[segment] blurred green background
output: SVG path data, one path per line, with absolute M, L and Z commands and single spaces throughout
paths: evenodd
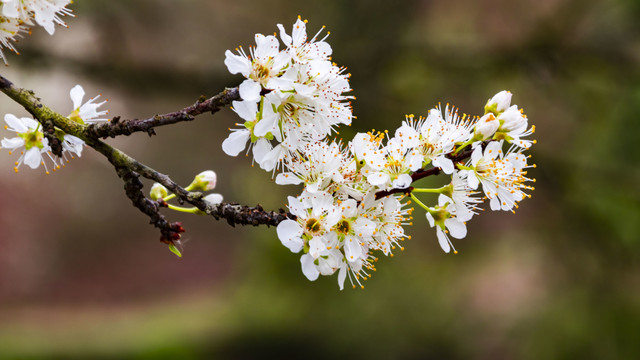
M 336 63 L 350 68 L 357 122 L 340 133 L 347 140 L 357 131 L 396 128 L 408 113 L 423 114 L 439 102 L 455 104 L 465 113 L 480 114 L 488 97 L 507 88 L 537 128 L 531 175 L 538 179 L 532 199 L 524 201 L 516 214 L 486 212 L 469 223 L 469 237 L 455 242 L 459 255 L 445 255 L 419 209 L 405 251 L 381 260 L 365 289 L 338 291 L 336 276 L 309 282 L 300 272 L 299 257 L 280 245 L 274 228 L 231 227 L 214 219 L 167 213 L 171 220 L 182 220 L 187 228 L 184 258 L 176 258 L 158 241 L 158 233 L 124 196 L 122 184 L 106 161 L 90 149 L 64 169 L 50 176 L 23 167 L 18 175 L 12 172 L 14 157 L 0 151 L 0 321 L 0 359 L 241 358 L 498 359 L 640 359 L 640 169 L 637 122 L 640 117 L 640 3 L 628 0 L 592 1 L 561 0 L 353 1 L 326 0 L 321 2 L 186 0 L 92 0 L 73 3 L 76 18 L 65 18 L 71 29 L 59 28 L 51 38 L 40 27 L 18 44 L 21 56 L 8 55 L 10 65 L 0 72 L 19 86 L 33 89 L 46 103 L 65 115 L 71 108 L 68 90 L 80 82 L 90 96 L 100 93 L 109 100 L 110 116 L 145 117 L 178 109 L 242 81 L 225 70 L 224 50 L 254 44 L 253 33 L 274 33 L 279 22 L 289 29 L 298 14 L 309 20 L 308 31 L 312 34 L 326 24 Z M 277 209 L 299 188 L 275 186 L 267 173 L 250 166 L 250 159 L 226 157 L 219 145 L 237 118 L 227 108 L 214 116 L 204 115 L 189 123 L 158 129 L 155 138 L 140 134 L 108 141 L 186 186 L 200 170 L 214 169 L 225 200 Z M 27 114 L 16 105 L 0 95 L 1 113 Z

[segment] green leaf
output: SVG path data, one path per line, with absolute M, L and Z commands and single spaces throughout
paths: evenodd
M 182 257 L 182 255 L 180 251 L 178 250 L 174 244 L 169 244 L 168 246 L 170 251 L 179 257 Z

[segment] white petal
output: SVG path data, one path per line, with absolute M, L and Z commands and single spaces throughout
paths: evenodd
M 501 210 L 501 206 L 499 198 L 496 196 L 495 196 L 490 199 L 490 207 L 492 211 L 497 211 Z
M 426 217 L 430 225 L 430 227 L 434 227 L 435 223 L 435 220 L 432 215 L 428 212 L 426 213 Z
M 288 47 L 292 46 L 291 45 L 292 39 L 286 32 L 282 24 L 277 24 L 277 26 L 280 31 L 280 38 L 281 38 L 283 43 Z
M 24 163 L 33 169 L 37 169 L 42 161 L 42 157 L 40 151 L 40 149 L 36 147 L 33 147 L 25 153 L 23 161 Z
M 279 43 L 276 37 L 272 35 L 266 36 L 260 34 L 256 34 L 255 37 L 256 46 L 254 50 L 254 54 L 256 59 L 263 60 L 268 58 L 272 58 L 278 54 L 279 50 Z
M 327 246 L 323 243 L 322 237 L 318 236 L 312 238 L 309 242 L 309 253 L 315 260 L 319 257 L 321 252 L 326 249 Z
M 9 149 L 11 150 L 24 146 L 24 139 L 23 139 L 19 137 L 15 137 L 10 139 L 4 138 L 1 142 L 2 149 L 3 148 Z
M 449 231 L 451 236 L 457 239 L 461 239 L 465 237 L 467 233 L 467 229 L 465 224 L 457 219 L 450 218 L 445 220 L 445 225 L 446 227 Z
M 440 156 L 439 156 L 433 160 L 433 165 L 441 168 L 442 170 L 445 174 L 452 174 L 454 169 L 453 161 L 447 158 L 443 155 L 442 155 Z
M 393 181 L 393 187 L 402 189 L 407 188 L 410 186 L 413 180 L 409 174 L 400 174 L 397 179 Z
M 473 171 L 469 171 L 467 182 L 470 188 L 474 189 L 474 190 L 478 188 L 479 182 L 479 180 Z
M 358 243 L 358 239 L 352 236 L 348 236 L 345 240 L 344 248 L 346 259 L 351 262 L 358 260 L 362 254 L 362 248 Z
M 341 266 L 339 271 L 338 278 L 338 282 L 340 290 L 343 290 L 344 286 L 344 282 L 346 278 L 347 273 L 347 269 L 346 265 L 342 266 Z
M 471 156 L 472 163 L 471 163 L 474 168 L 482 157 L 482 148 L 479 146 L 477 146 L 472 153 Z
M 249 130 L 240 130 L 231 132 L 227 139 L 224 140 L 222 144 L 223 151 L 228 155 L 232 156 L 236 156 L 242 151 L 246 148 L 246 144 L 250 137 L 250 133 Z
M 376 223 L 371 220 L 360 217 L 354 223 L 354 231 L 358 236 L 363 237 L 368 237 L 372 236 L 376 228 Z
M 253 155 L 255 160 L 258 164 L 262 164 L 262 163 L 266 156 L 271 150 L 272 148 L 271 144 L 268 140 L 264 138 L 259 138 L 253 147 Z
M 442 229 L 439 226 L 437 229 L 437 237 L 439 244 L 444 252 L 449 254 L 450 250 L 450 245 L 448 240 Z
M 240 84 L 239 89 L 239 93 L 241 98 L 246 101 L 256 102 L 260 100 L 260 93 L 263 87 L 258 83 L 250 79 L 246 79 Z
M 484 156 L 485 160 L 490 159 L 495 159 L 501 152 L 501 150 L 503 145 L 503 141 L 501 140 L 499 141 L 493 141 L 489 143 L 485 149 Z
M 279 117 L 275 114 L 271 114 L 268 116 L 266 116 L 255 125 L 254 131 L 254 135 L 259 137 L 264 136 L 270 132 L 275 132 L 276 128 L 276 124 Z
M 232 105 L 233 109 L 243 120 L 248 121 L 255 121 L 257 113 L 257 106 L 256 102 L 248 101 L 233 101 Z
M 315 281 L 319 276 L 319 272 L 316 267 L 314 263 L 314 258 L 308 254 L 305 254 L 301 256 L 300 260 L 303 274 L 311 281 Z
M 8 128 L 18 133 L 23 133 L 29 130 L 29 128 L 25 125 L 23 121 L 12 114 L 6 114 L 4 118 L 4 119 L 8 126 Z
M 70 97 L 73 103 L 73 110 L 77 109 L 82 105 L 82 101 L 85 94 L 85 92 L 82 87 L 83 86 L 77 85 L 70 90 Z
M 389 175 L 385 173 L 379 172 L 372 172 L 374 173 L 367 174 L 367 180 L 370 184 L 375 186 L 379 186 L 383 185 L 387 183 L 389 179 Z
M 246 77 L 250 74 L 251 68 L 251 63 L 246 57 L 239 55 L 234 54 L 230 51 L 228 49 L 225 53 L 225 58 L 224 63 L 228 69 L 231 74 L 235 74 L 240 73 Z
M 283 245 L 290 249 L 294 253 L 300 252 L 303 247 L 303 243 L 300 237 L 302 234 L 302 229 L 298 223 L 293 220 L 287 219 L 278 224 L 277 229 L 277 233 L 279 238 Z
M 287 173 L 281 173 L 277 175 L 275 180 L 276 184 L 281 185 L 287 185 L 291 184 L 296 185 L 302 183 L 303 181 L 295 175 L 296 174 L 289 172 L 285 172 Z

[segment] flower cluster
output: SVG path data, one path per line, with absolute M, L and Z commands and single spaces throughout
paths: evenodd
M 53 156 L 51 146 L 42 126 L 38 121 L 27 117 L 19 118 L 12 114 L 6 114 L 4 118 L 6 122 L 5 129 L 16 133 L 15 137 L 1 139 L 2 148 L 9 149 L 10 153 L 20 150 L 20 157 L 15 163 L 14 171 L 16 172 L 23 163 L 33 169 L 37 168 L 42 164 L 49 175 L 46 160 L 50 161 L 54 172 L 75 156 L 80 157 L 85 143 L 82 139 L 66 133 L 55 127 L 53 136 L 59 141 L 62 148 L 62 157 Z M 99 95 L 83 103 L 85 92 L 79 84 L 70 90 L 70 96 L 74 107 L 68 118 L 81 124 L 102 122 L 108 120 L 100 117 L 108 112 L 97 109 L 107 101 L 97 102 Z
M 1 51 L 3 47 L 15 52 L 16 50 L 12 43 L 23 33 L 28 32 L 29 27 L 35 24 L 42 26 L 51 36 L 54 33 L 56 24 L 67 26 L 61 18 L 61 16 L 73 16 L 70 9 L 65 8 L 72 0 L 1 0 L 0 5 L 0 56 L 6 64 L 6 59 Z
M 279 167 L 286 156 L 302 150 L 309 144 L 325 139 L 338 124 L 350 125 L 352 118 L 350 97 L 343 94 L 351 90 L 348 83 L 349 74 L 344 74 L 345 68 L 339 67 L 330 61 L 332 50 L 328 43 L 318 38 L 322 30 L 309 40 L 306 31 L 306 22 L 298 18 L 289 35 L 282 25 L 278 25 L 284 49 L 280 49 L 280 42 L 276 36 L 255 34 L 256 46 L 249 49 L 249 53 L 240 48 L 234 53 L 227 50 L 225 63 L 232 74 L 240 73 L 246 78 L 238 88 L 242 101 L 233 102 L 233 109 L 244 121 L 241 129 L 234 129 L 223 143 L 223 150 L 232 157 L 237 155 L 249 146 L 253 148 L 253 158 L 264 170 L 271 171 Z
M 227 50 L 225 63 L 232 74 L 240 73 L 246 78 L 239 87 L 242 101 L 234 102 L 233 109 L 244 121 L 243 128 L 233 130 L 223 144 L 223 150 L 234 157 L 245 149 L 248 141 L 253 148 L 253 158 L 263 169 L 274 173 L 276 184 L 301 184 L 305 187 L 299 197 L 288 197 L 288 207 L 294 218 L 282 221 L 276 229 L 280 242 L 294 253 L 303 253 L 300 259 L 303 274 L 310 280 L 337 272 L 340 290 L 348 276 L 353 287 L 360 286 L 376 270 L 375 263 L 380 255 L 390 256 L 408 238 L 403 227 L 412 224 L 412 208 L 408 208 L 407 195 L 424 210 L 428 223 L 436 229 L 436 237 L 444 252 L 456 251 L 450 238 L 462 239 L 467 235 L 466 222 L 478 214 L 480 204 L 488 199 L 492 210 L 515 210 L 518 202 L 529 196 L 525 191 L 534 189 L 526 183 L 535 181 L 526 176 L 529 166 L 524 152 L 536 142 L 525 138 L 535 131 L 517 105 L 511 105 L 511 93 L 502 90 L 486 103 L 484 116 L 459 115 L 455 108 L 447 106 L 431 109 L 425 118 L 408 115 L 392 136 L 388 131 L 359 133 L 345 145 L 340 141 L 328 141 L 327 136 L 340 124 L 350 125 L 353 118 L 349 101 L 352 97 L 343 95 L 351 89 L 343 69 L 330 62 L 331 47 L 317 34 L 308 41 L 305 22 L 298 18 L 290 35 L 279 25 L 281 39 L 285 46 L 281 51 L 276 36 L 256 35 L 256 45 L 248 54 L 241 49 L 235 54 Z M 414 183 L 430 167 L 451 177 L 449 183 L 439 188 L 415 188 Z M 417 195 L 423 193 L 437 194 L 437 203 L 429 207 Z

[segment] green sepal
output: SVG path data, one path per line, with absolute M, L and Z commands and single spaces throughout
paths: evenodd
M 495 103 L 489 106 L 488 102 L 487 105 L 484 106 L 485 114 L 492 113 L 497 117 L 499 114 L 497 110 L 497 103 Z

